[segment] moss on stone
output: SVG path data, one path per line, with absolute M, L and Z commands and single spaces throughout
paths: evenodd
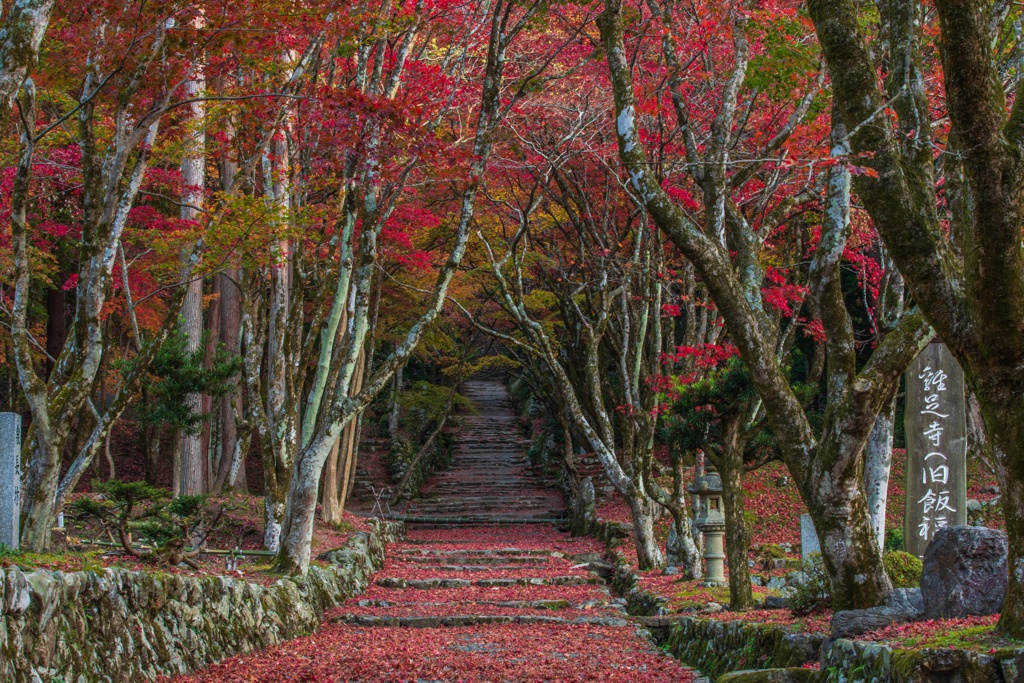
M 0 572 L 0 681 L 26 683 L 41 671 L 61 670 L 65 680 L 125 682 L 187 672 L 239 652 L 250 652 L 317 629 L 322 612 L 367 586 L 371 573 L 382 565 L 384 543 L 395 539 L 401 527 L 387 523 L 375 527 L 375 534 L 363 534 L 339 554 L 351 561 L 344 566 L 317 567 L 308 580 L 285 579 L 268 586 L 219 577 L 195 577 L 114 569 L 68 573 L 48 572 L 31 576 L 31 582 L 15 567 Z

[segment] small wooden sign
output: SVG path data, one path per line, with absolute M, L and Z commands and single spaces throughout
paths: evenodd
M 966 421 L 964 375 L 958 363 L 942 342 L 932 342 L 911 364 L 906 374 L 906 403 L 905 422 L 907 446 L 907 477 L 904 534 L 906 551 L 922 558 L 926 548 L 937 530 L 946 526 L 966 524 Z

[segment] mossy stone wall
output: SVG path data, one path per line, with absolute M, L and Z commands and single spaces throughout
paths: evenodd
M 327 553 L 328 567 L 312 565 L 306 578 L 279 580 L 268 586 L 225 577 L 193 577 L 162 573 L 111 569 L 68 573 L 41 570 L 26 574 L 14 566 L 0 572 L 0 678 L 7 683 L 117 683 L 155 679 L 159 676 L 186 673 L 233 655 L 255 651 L 318 629 L 323 612 L 365 589 L 371 577 L 383 564 L 385 545 L 403 532 L 400 523 L 375 523 L 372 533 L 356 532 L 344 548 Z
M 1024 680 L 1024 650 L 1009 650 L 988 654 L 952 649 L 897 650 L 875 643 L 836 639 L 826 653 L 821 662 L 822 683 L 1014 683 Z
M 796 667 L 815 661 L 825 638 L 821 636 L 790 633 L 782 627 L 738 621 L 722 621 L 683 617 L 669 628 L 663 647 L 683 663 L 696 669 L 713 680 L 725 673 L 739 670 Z

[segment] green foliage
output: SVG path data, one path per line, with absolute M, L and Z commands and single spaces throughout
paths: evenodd
M 735 358 L 731 358 L 720 368 L 708 370 L 701 378 L 681 386 L 673 404 L 672 414 L 668 421 L 671 441 L 683 452 L 689 452 L 699 448 L 706 448 L 709 442 L 718 442 L 721 437 L 721 416 L 734 410 L 747 400 L 753 398 L 755 394 L 749 375 L 742 364 Z
M 751 510 L 744 510 L 743 515 L 744 525 L 747 532 L 748 538 L 752 536 L 756 525 L 759 520 L 759 516 Z
M 208 495 L 172 497 L 170 491 L 140 482 L 111 481 L 94 485 L 99 498 L 81 498 L 70 504 L 77 517 L 96 520 L 110 535 L 117 531 L 126 552 L 147 559 L 167 558 L 174 564 L 188 559 L 180 550 L 188 543 L 198 541 L 202 543 L 219 522 L 224 508 L 219 508 L 215 513 L 208 508 Z M 139 553 L 133 550 L 125 540 L 130 531 L 138 542 L 151 544 L 157 550 L 152 553 Z M 173 552 L 165 556 L 164 549 Z
M 788 600 L 789 607 L 796 614 L 807 614 L 829 607 L 832 601 L 830 582 L 820 553 L 811 553 L 803 562 L 801 569 L 805 579 L 795 588 L 795 592 Z
M 520 373 L 512 376 L 508 383 L 508 389 L 516 414 L 522 417 L 527 416 L 532 405 L 534 397 L 534 393 L 533 388 Z
M 890 528 L 885 530 L 884 550 L 888 552 L 891 551 L 901 551 L 905 549 L 905 546 L 903 530 L 899 528 Z
M 205 344 L 201 343 L 198 352 L 188 352 L 186 335 L 179 328 L 169 337 L 153 360 L 148 372 L 157 378 L 151 390 L 156 399 L 152 404 L 143 407 L 141 417 L 143 421 L 152 424 L 167 424 L 191 434 L 197 434 L 208 415 L 191 411 L 186 401 L 187 395 L 200 393 L 215 397 L 223 396 L 234 389 L 234 379 L 242 368 L 242 359 L 219 346 L 210 367 L 205 367 Z
M 757 556 L 757 562 L 769 569 L 773 559 L 782 559 L 786 557 L 786 553 L 778 544 L 772 543 L 768 543 L 760 546 Z
M 757 396 L 748 373 L 740 360 L 734 356 L 718 368 L 707 370 L 702 377 L 692 382 L 679 386 L 673 403 L 671 416 L 665 421 L 666 431 L 662 436 L 664 441 L 671 444 L 673 453 L 678 455 L 692 452 L 699 448 L 705 449 L 721 443 L 723 418 L 745 408 L 749 401 L 754 400 Z M 747 444 L 744 454 L 745 460 L 766 460 L 775 452 L 775 440 L 770 428 L 766 427 L 757 431 Z
M 521 365 L 518 361 L 503 355 L 485 355 L 468 362 L 454 362 L 442 369 L 442 375 L 459 378 L 470 377 L 480 372 L 491 370 L 515 370 Z
M 424 419 L 434 421 L 442 419 L 451 393 L 451 387 L 431 383 L 423 380 L 413 382 L 409 388 L 401 393 L 400 400 L 402 406 L 415 414 L 416 421 L 420 422 Z M 460 411 L 475 412 L 473 404 L 470 400 L 460 394 L 456 393 L 453 400 L 453 411 Z
M 919 587 L 923 568 L 922 561 L 914 555 L 901 551 L 891 551 L 883 554 L 883 565 L 895 588 L 908 588 Z

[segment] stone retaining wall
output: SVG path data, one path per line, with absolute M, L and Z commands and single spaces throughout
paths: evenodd
M 824 683 L 851 683 L 876 681 L 880 683 L 1016 683 L 1024 680 L 1024 651 L 1009 649 L 990 655 L 951 649 L 894 650 L 880 644 L 838 639 L 830 644 L 822 659 L 820 680 Z
M 355 532 L 344 548 L 326 554 L 327 567 L 312 565 L 306 578 L 280 580 L 268 586 L 225 577 L 192 577 L 163 573 L 112 569 L 66 573 L 41 570 L 26 574 L 14 566 L 0 573 L 0 680 L 12 683 L 116 683 L 154 679 L 162 675 L 186 673 L 228 657 L 265 648 L 318 629 L 323 612 L 367 588 L 371 575 L 383 565 L 385 544 L 402 534 L 402 524 L 373 522 L 374 532 Z
M 666 650 L 682 662 L 696 669 L 713 680 L 725 673 L 738 670 L 798 667 L 817 661 L 820 648 L 826 639 L 822 636 L 792 633 L 781 627 L 740 621 L 721 621 L 688 617 L 674 619 L 661 643 Z M 656 626 L 650 630 L 656 633 Z

